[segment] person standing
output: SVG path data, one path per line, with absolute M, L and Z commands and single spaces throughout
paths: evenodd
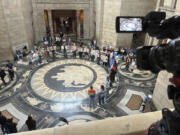
M 4 79 L 6 75 L 5 71 L 1 68 L 0 69 L 0 76 L 2 81 L 5 86 L 6 86 L 7 83 L 6 83 Z
M 100 92 L 98 97 L 99 101 L 99 105 L 100 105 L 104 104 L 105 100 L 104 102 L 105 96 L 105 90 L 104 85 L 101 85 L 101 92 Z
M 65 22 L 65 24 L 66 34 L 69 34 L 69 23 L 67 19 Z
M 8 69 L 9 75 L 12 82 L 14 78 L 14 74 L 13 65 L 10 61 L 6 61 L 8 62 L 6 66 Z
M 42 62 L 42 48 L 39 48 L 38 52 L 39 60 L 38 58 L 38 63 L 41 64 Z
M 59 50 L 61 53 L 62 48 L 61 50 L 63 43 L 63 38 L 60 38 L 59 45 Z
M 3 116 L 1 110 L 0 112 L 0 121 L 1 129 L 3 133 L 3 134 L 7 133 L 6 126 L 5 127 L 6 121 L 7 120 L 5 116 Z
M 92 62 L 94 62 L 95 56 L 95 52 L 94 48 L 91 48 L 90 57 Z
M 96 92 L 93 88 L 93 87 L 92 85 L 88 91 L 88 93 L 90 100 L 90 109 L 93 108 L 94 110 L 95 106 L 95 96 Z
M 65 43 L 63 46 L 64 58 L 67 58 L 67 49 Z
M 106 79 L 105 85 L 106 89 L 106 90 L 110 89 L 112 85 L 110 79 L 109 75 Z
M 115 80 L 115 76 L 117 71 L 117 65 L 115 61 L 111 69 L 110 74 L 110 80 L 112 84 Z
M 115 61 L 115 59 L 113 55 L 110 61 L 110 69 L 112 67 Z
M 60 37 L 63 38 L 64 34 L 61 30 L 60 35 Z
M 28 128 L 29 131 L 36 130 L 36 121 L 32 118 L 33 117 L 29 115 L 27 121 L 26 119 L 26 124 Z
M 49 39 L 49 45 L 52 46 L 53 40 L 51 36 Z
M 30 51 L 29 54 L 27 57 L 27 59 L 29 63 L 30 68 L 32 69 L 32 55 Z
M 72 51 L 72 41 L 70 37 L 68 40 L 68 42 L 69 50 Z
M 83 49 L 81 44 L 78 49 L 79 54 L 79 58 L 82 59 Z
M 76 58 L 76 54 L 77 48 L 75 42 L 72 47 L 73 58 Z
M 132 59 L 131 66 L 130 67 L 130 71 L 133 72 L 136 66 L 136 63 L 134 59 Z
M 51 49 L 52 53 L 52 58 L 54 62 L 55 60 L 55 50 L 53 45 L 52 47 L 52 51 Z
M 88 59 L 88 49 L 86 45 L 83 50 L 85 60 L 86 59 Z
M 17 124 L 13 122 L 13 118 L 10 118 L 12 119 L 8 119 L 6 122 L 6 125 L 8 133 L 9 134 L 13 133 L 17 133 L 17 126 L 16 128 Z
M 103 64 L 106 68 L 108 64 L 108 55 L 106 54 L 103 61 L 105 63 Z
M 127 72 L 129 70 L 130 60 L 129 54 L 126 59 L 126 68 Z
M 39 60 L 38 50 L 36 50 L 33 55 L 34 63 L 37 67 L 37 64 L 38 66 Z
M 101 58 L 100 54 L 100 50 L 96 50 L 96 60 L 98 65 L 100 65 Z

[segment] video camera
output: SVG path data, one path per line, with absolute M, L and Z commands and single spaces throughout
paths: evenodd
M 175 107 L 175 111 L 171 112 L 170 110 L 166 109 L 162 109 L 163 118 L 158 122 L 150 126 L 149 131 L 148 129 L 147 135 L 180 135 L 180 16 L 174 16 L 166 20 L 166 12 L 156 12 L 154 11 L 149 13 L 146 17 L 130 17 L 122 16 L 116 18 L 116 29 L 117 33 L 132 33 L 141 32 L 148 33 L 149 35 L 158 39 L 173 39 L 167 44 L 162 44 L 158 46 L 144 46 L 137 48 L 136 52 L 137 64 L 137 68 L 144 70 L 150 70 L 154 73 L 158 73 L 162 70 L 166 70 L 171 73 L 173 73 L 173 77 L 171 81 L 173 85 L 168 86 L 168 97 L 173 100 L 173 103 Z

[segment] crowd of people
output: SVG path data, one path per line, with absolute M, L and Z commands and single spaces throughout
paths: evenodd
M 117 66 L 120 60 L 126 62 L 126 70 L 131 70 L 131 72 L 134 68 L 130 69 L 129 65 L 131 64 L 135 65 L 135 51 L 130 49 L 120 48 L 113 48 L 109 46 L 104 47 L 100 49 L 97 45 L 96 39 L 91 41 L 90 44 L 86 45 L 82 43 L 78 43 L 74 42 L 64 34 L 61 32 L 60 34 L 52 38 L 53 37 L 48 36 L 43 38 L 43 44 L 39 45 L 35 44 L 31 50 L 29 50 L 26 46 L 21 50 L 16 50 L 15 58 L 15 62 L 16 61 L 20 60 L 27 61 L 30 67 L 32 68 L 37 66 L 43 63 L 48 63 L 51 59 L 52 61 L 56 60 L 56 54 L 58 53 L 62 53 L 65 59 L 68 58 L 76 58 L 88 60 L 96 63 L 103 66 L 109 71 L 109 75 L 107 77 L 105 82 L 100 87 L 100 91 L 97 95 L 96 93 L 96 89 L 95 91 L 92 85 L 88 91 L 89 98 L 90 100 L 90 105 L 89 103 L 90 108 L 95 108 L 96 104 L 95 103 L 95 98 L 96 96 L 98 100 L 98 104 L 101 105 L 105 104 L 105 99 L 108 94 L 109 94 L 109 90 L 113 87 L 113 83 L 115 82 L 115 78 L 117 71 Z M 0 113 L 0 122 L 1 128 L 3 133 L 15 133 L 17 132 L 16 123 L 13 122 L 13 119 L 8 119 Z M 30 116 L 29 116 L 27 122 L 26 120 L 26 124 L 29 130 L 35 130 L 36 128 L 36 121 Z M 6 66 L 11 82 L 14 78 L 14 75 L 13 64 L 9 61 L 8 61 Z M 7 83 L 4 79 L 6 75 L 5 70 L 6 69 L 0 68 L 0 76 L 2 81 L 5 86 Z
M 16 133 L 18 132 L 17 127 L 17 122 L 16 124 L 13 120 L 13 118 L 9 118 L 9 119 L 4 116 L 0 110 L 0 123 L 1 129 L 3 134 L 7 134 Z M 36 128 L 36 121 L 31 117 L 33 116 L 29 115 L 28 118 L 25 123 L 29 131 L 35 130 Z
M 49 60 L 56 60 L 56 54 L 58 53 L 62 53 L 65 59 L 68 58 L 78 58 L 92 61 L 107 68 L 109 72 L 109 76 L 106 78 L 107 82 L 106 86 L 102 85 L 101 88 L 102 92 L 99 95 L 99 103 L 100 105 L 104 103 L 104 94 L 105 89 L 109 89 L 111 87 L 115 80 L 115 76 L 117 72 L 117 66 L 120 60 L 125 62 L 126 64 L 126 68 L 124 69 L 128 70 L 133 71 L 135 67 L 135 50 L 124 48 L 112 48 L 111 46 L 107 46 L 103 47 L 100 49 L 97 44 L 96 40 L 93 40 L 87 45 L 80 43 L 73 42 L 67 35 L 61 32 L 60 33 L 60 34 L 53 37 L 47 36 L 43 38 L 43 45 L 34 45 L 32 50 L 28 50 L 28 48 L 24 47 L 22 51 L 17 50 L 16 53 L 15 60 L 21 59 L 25 59 L 29 63 L 30 67 L 38 66 L 39 64 L 44 63 L 48 63 Z M 90 93 L 90 98 L 93 97 Z M 130 69 L 130 64 L 132 64 L 131 68 Z M 2 77 L 3 79 L 3 74 Z
M 108 94 L 109 96 L 109 91 L 113 85 L 114 81 L 115 83 L 115 78 L 117 71 L 117 64 L 115 60 L 113 64 L 112 62 L 112 67 L 111 65 L 109 76 L 107 76 L 106 80 L 100 87 L 100 92 L 97 94 L 98 100 L 99 105 L 103 105 L 105 102 L 105 98 Z M 92 85 L 88 91 L 89 98 L 90 100 L 89 107 L 91 108 L 95 108 L 95 102 L 96 92 L 93 88 L 93 87 Z
M 80 59 L 84 59 L 89 60 L 95 62 L 100 65 L 101 64 L 107 67 L 111 67 L 114 60 L 117 64 L 119 60 L 120 59 L 126 59 L 126 57 L 130 57 L 130 58 L 134 57 L 136 51 L 128 49 L 120 48 L 113 49 L 112 47 L 108 46 L 101 48 L 97 47 L 97 43 L 96 40 L 92 40 L 88 45 L 86 44 L 73 42 L 67 35 L 60 32 L 60 34 L 53 37 L 47 36 L 43 38 L 43 45 L 39 45 L 35 44 L 32 50 L 27 50 L 29 49 L 25 46 L 20 52 L 20 50 L 16 50 L 15 60 L 24 59 L 22 60 L 28 61 L 30 66 L 34 65 L 35 66 L 42 63 L 46 63 L 50 60 L 55 60 L 56 58 L 56 54 L 61 52 L 64 56 L 64 58 L 69 58 L 67 57 L 73 58 L 77 58 L 77 55 Z M 131 61 L 127 61 L 127 69 L 130 62 Z

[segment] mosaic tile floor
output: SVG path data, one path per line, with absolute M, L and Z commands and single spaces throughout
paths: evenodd
M 97 93 L 100 91 L 100 85 L 104 84 L 106 79 L 108 75 L 106 71 L 100 66 L 94 63 L 88 61 L 77 59 L 76 60 L 70 59 L 66 59 L 68 60 L 63 60 L 54 62 L 44 66 L 39 69 L 33 73 L 31 80 L 31 87 L 34 92 L 38 95 L 45 99 L 58 102 L 74 102 L 81 101 L 87 98 L 88 98 L 87 91 L 92 84 Z
M 62 126 L 65 124 L 57 119 L 60 117 L 66 117 L 70 122 L 70 124 L 82 123 L 94 120 L 103 119 L 109 117 L 117 117 L 131 114 L 140 113 L 141 103 L 144 98 L 148 95 L 152 95 L 152 91 L 154 87 L 157 76 L 149 72 L 140 71 L 136 70 L 132 71 L 126 71 L 124 68 L 124 62 L 119 61 L 118 72 L 116 76 L 116 83 L 114 83 L 112 88 L 108 91 L 105 100 L 105 104 L 101 106 L 98 103 L 98 95 L 95 100 L 96 107 L 93 109 L 89 109 L 89 101 L 87 91 L 92 84 L 98 94 L 100 90 L 100 85 L 104 84 L 109 71 L 107 68 L 87 60 L 77 59 L 64 59 L 61 53 L 57 53 L 56 61 L 50 61 L 47 63 L 42 63 L 41 65 L 31 68 L 22 62 L 15 63 L 16 75 L 14 81 L 8 81 L 8 76 L 6 79 L 9 85 L 5 87 L 0 83 L 1 87 L 0 92 L 0 110 L 6 112 L 8 117 L 12 117 L 18 122 L 18 131 L 25 131 L 28 129 L 24 124 L 27 116 L 31 114 L 37 122 L 37 127 L 38 129 L 56 126 Z M 145 109 L 151 111 L 151 106 L 149 105 Z

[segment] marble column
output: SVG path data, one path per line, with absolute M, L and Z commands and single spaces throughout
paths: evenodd
M 77 38 L 80 38 L 80 10 L 78 10 L 76 11 L 76 15 L 77 29 Z
M 57 27 L 56 20 L 54 20 L 54 34 L 58 33 L 57 32 Z
M 48 18 L 49 24 L 50 36 L 53 38 L 54 33 L 53 26 L 52 14 L 52 10 L 48 10 Z
M 72 32 L 75 33 L 75 19 L 73 19 L 72 22 Z

